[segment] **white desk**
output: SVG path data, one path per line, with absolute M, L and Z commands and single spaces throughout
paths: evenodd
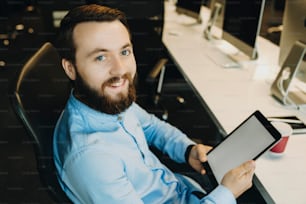
M 193 86 L 205 102 L 210 110 L 227 133 L 231 131 L 253 112 L 259 109 L 265 116 L 296 115 L 306 122 L 306 110 L 299 111 L 293 108 L 285 107 L 270 96 L 270 87 L 279 70 L 278 61 L 278 56 L 279 48 L 267 40 L 260 37 L 257 42 L 259 55 L 258 60 L 244 63 L 242 68 L 223 68 L 215 63 L 207 54 L 209 46 L 214 46 L 211 42 L 207 42 L 203 37 L 204 25 L 186 25 L 193 20 L 181 17 L 175 13 L 174 6 L 166 1 L 166 8 L 165 23 L 163 41 L 172 56 L 186 78 Z M 294 135 L 289 140 L 285 154 L 281 157 L 275 158 L 270 156 L 268 153 L 262 156 L 257 162 L 256 175 L 276 204 L 282 203 L 287 204 L 306 204 L 306 191 L 304 186 L 306 185 L 306 134 L 303 135 Z M 202 10 L 203 23 L 205 23 L 209 15 L 205 9 Z

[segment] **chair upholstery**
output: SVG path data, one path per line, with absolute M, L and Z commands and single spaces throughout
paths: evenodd
M 138 82 L 140 86 L 146 86 L 146 77 L 149 73 L 154 65 L 162 58 L 167 57 L 166 50 L 164 45 L 162 41 L 162 35 L 164 23 L 164 0 L 135 0 L 131 1 L 115 0 L 86 0 L 86 3 L 89 4 L 93 3 L 119 9 L 125 13 L 127 18 L 131 33 L 132 34 L 133 48 L 135 54 L 138 70 Z
M 14 109 L 17 115 L 20 119 L 28 133 L 30 141 L 33 143 L 37 162 L 37 168 L 43 184 L 56 202 L 61 203 L 70 203 L 70 202 L 59 185 L 56 176 L 55 166 L 53 160 L 53 132 L 56 122 L 68 99 L 70 91 L 70 83 L 63 70 L 61 67 L 61 62 L 56 50 L 51 43 L 45 43 L 26 63 L 22 68 L 13 82 L 11 89 L 11 101 Z

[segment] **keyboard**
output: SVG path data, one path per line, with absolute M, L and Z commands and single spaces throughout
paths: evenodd
M 212 46 L 205 50 L 205 54 L 216 64 L 224 68 L 240 68 L 241 66 L 240 64 L 230 57 L 230 55 L 226 54 L 216 47 L 214 47 Z

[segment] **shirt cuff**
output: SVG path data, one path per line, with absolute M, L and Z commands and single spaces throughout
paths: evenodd
M 205 203 L 214 203 L 231 204 L 235 204 L 237 203 L 235 198 L 233 194 L 229 189 L 222 185 L 220 185 L 216 188 L 205 197 L 201 200 Z
M 194 145 L 195 144 L 190 144 L 192 145 L 189 145 L 186 149 L 184 156 L 185 157 L 185 161 L 188 165 L 189 164 L 188 159 L 189 161 L 189 156 L 192 148 Z

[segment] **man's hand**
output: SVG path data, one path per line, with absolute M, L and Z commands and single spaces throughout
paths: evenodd
M 198 145 L 194 145 L 191 150 L 189 155 L 188 162 L 191 167 L 197 171 L 202 174 L 205 174 L 206 172 L 204 168 L 202 163 L 207 161 L 207 152 L 213 148 L 211 146 L 207 146 L 202 144 L 196 144 Z
M 254 174 L 255 168 L 255 162 L 253 161 L 248 161 L 233 169 L 226 173 L 221 182 L 222 185 L 226 187 L 234 194 L 235 198 L 237 198 L 244 192 L 252 186 L 252 179 Z

